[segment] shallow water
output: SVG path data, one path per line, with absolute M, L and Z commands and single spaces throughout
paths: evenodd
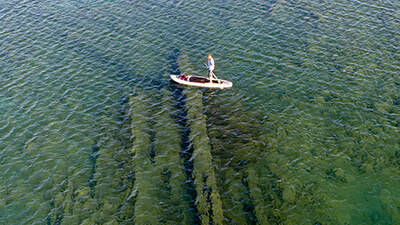
M 93 224 L 97 223 L 144 224 L 398 224 L 400 204 L 399 180 L 400 150 L 399 134 L 400 114 L 399 78 L 400 4 L 394 1 L 231 1 L 202 2 L 168 1 L 19 1 L 13 0 L 0 4 L 0 125 L 0 224 Z M 175 86 L 169 80 L 169 73 L 207 74 L 202 66 L 208 52 L 214 55 L 217 76 L 234 82 L 234 88 L 227 90 L 210 90 Z

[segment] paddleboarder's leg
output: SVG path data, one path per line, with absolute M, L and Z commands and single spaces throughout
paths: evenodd
M 209 79 L 210 83 L 212 83 L 213 75 L 212 76 L 212 71 L 210 68 L 209 72 L 208 76 L 209 74 Z

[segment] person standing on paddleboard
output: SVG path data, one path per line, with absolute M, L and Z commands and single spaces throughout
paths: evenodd
M 209 70 L 209 75 L 208 73 L 209 77 L 210 83 L 212 83 L 213 75 L 212 76 L 213 72 L 213 71 L 215 67 L 214 59 L 212 58 L 211 54 L 209 54 L 207 55 L 208 61 L 208 63 L 207 63 Z

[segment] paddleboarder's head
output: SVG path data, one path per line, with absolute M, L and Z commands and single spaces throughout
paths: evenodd
M 208 58 L 209 60 L 212 58 L 211 54 L 208 54 L 207 56 L 207 60 Z

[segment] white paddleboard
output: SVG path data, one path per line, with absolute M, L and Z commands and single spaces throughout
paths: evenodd
M 171 79 L 177 83 L 184 85 L 194 86 L 196 87 L 215 88 L 219 88 L 223 89 L 224 88 L 228 88 L 232 87 L 233 83 L 229 81 L 220 79 L 213 79 L 211 83 L 207 77 L 188 75 L 170 75 Z

